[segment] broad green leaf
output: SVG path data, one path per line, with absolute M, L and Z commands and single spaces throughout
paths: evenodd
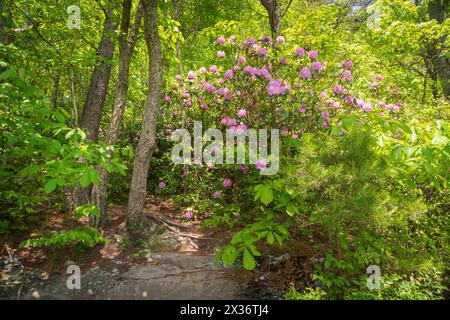
M 243 258 L 243 264 L 245 269 L 250 270 L 254 269 L 255 265 L 255 260 L 252 254 L 246 249 L 244 249 Z
M 91 182 L 89 174 L 84 174 L 79 180 L 81 186 L 83 187 L 87 187 Z
M 44 189 L 46 193 L 50 193 L 56 189 L 58 182 L 58 180 L 56 179 L 51 179 L 47 181 L 44 187 Z

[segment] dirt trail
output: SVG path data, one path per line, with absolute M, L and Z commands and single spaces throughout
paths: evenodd
M 261 298 L 253 287 L 233 280 L 226 275 L 231 271 L 215 263 L 214 258 L 215 251 L 228 240 L 225 234 L 218 236 L 202 232 L 198 222 L 185 223 L 180 221 L 180 212 L 174 209 L 168 204 L 149 198 L 145 208 L 145 213 L 154 217 L 165 226 L 153 231 L 140 247 L 141 262 L 137 263 L 131 259 L 129 253 L 124 254 L 120 247 L 124 235 L 123 208 L 111 209 L 111 225 L 115 227 L 106 232 L 113 241 L 96 252 L 101 255 L 101 259 L 82 266 L 81 289 L 68 289 L 67 280 L 70 275 L 62 272 L 48 276 L 48 273 L 38 269 L 26 270 L 16 258 L 4 257 L 0 261 L 0 271 L 3 267 L 0 283 L 0 299 L 171 299 L 252 299 Z M 67 261 L 66 266 L 75 263 Z

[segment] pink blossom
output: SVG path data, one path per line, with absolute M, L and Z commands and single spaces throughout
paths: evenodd
M 199 70 L 200 73 L 203 74 L 207 73 L 207 69 L 205 67 L 201 67 Z
M 225 100 L 231 100 L 233 95 L 231 90 L 228 88 L 220 88 L 217 92 L 217 93 L 225 98 Z
M 192 219 L 193 215 L 193 212 L 191 211 L 186 211 L 185 213 L 185 217 L 188 219 Z
M 352 68 L 353 64 L 353 61 L 352 60 L 348 60 L 343 62 L 342 61 L 342 66 L 347 69 L 348 69 Z
M 276 39 L 276 43 L 279 44 L 283 43 L 284 41 L 285 43 L 285 38 L 282 36 L 278 36 Z
M 246 63 L 246 58 L 243 56 L 239 56 L 238 61 L 239 63 L 244 64 Z
M 230 69 L 228 69 L 224 74 L 224 78 L 227 79 L 232 79 L 233 77 L 233 71 Z
M 189 99 L 190 98 L 190 94 L 186 92 L 184 92 L 182 96 L 184 99 Z
M 159 181 L 158 188 L 161 189 L 165 189 L 166 187 L 166 183 L 162 181 L 160 183 Z
M 223 187 L 227 188 L 232 186 L 233 182 L 231 179 L 227 178 L 226 177 L 223 181 Z
M 344 70 L 341 75 L 343 80 L 347 81 L 351 81 L 352 79 L 352 74 L 350 70 Z
M 234 43 L 236 39 L 236 36 L 233 35 L 229 37 L 229 41 L 230 43 Z
M 314 50 L 313 50 L 308 53 L 308 57 L 314 60 L 316 60 L 318 57 L 318 52 Z
M 321 115 L 322 118 L 324 119 L 328 119 L 330 116 L 329 112 L 323 112 Z
M 216 90 L 215 86 L 212 84 L 208 83 L 204 83 L 203 86 L 204 90 L 208 91 L 209 92 L 215 92 Z
M 279 59 L 279 63 L 285 65 L 288 63 L 286 58 L 283 58 L 283 57 Z
M 197 75 L 196 74 L 195 72 L 191 71 L 189 71 L 187 77 L 190 81 L 191 80 L 195 79 Z
M 355 100 L 355 97 L 353 96 L 348 96 L 346 97 L 344 102 L 349 105 L 350 105 L 354 104 Z
M 243 109 L 239 109 L 237 113 L 239 117 L 247 117 L 247 110 Z
M 362 110 L 365 112 L 371 112 L 372 110 L 372 104 L 368 103 L 366 103 L 362 106 Z
M 211 149 L 211 153 L 214 157 L 216 155 L 219 150 L 220 149 L 216 146 L 213 146 Z
M 371 88 L 376 89 L 380 87 L 380 83 L 378 82 L 374 82 L 371 84 Z
M 327 98 L 328 96 L 325 92 L 321 92 L 319 95 L 320 98 Z
M 272 78 L 271 74 L 269 72 L 266 68 L 261 68 L 263 69 L 259 70 L 258 74 L 268 80 L 271 80 Z
M 322 70 L 323 67 L 321 63 L 319 62 L 314 62 L 312 63 L 310 68 L 315 71 L 319 71 Z
M 218 71 L 218 69 L 216 65 L 212 65 L 211 67 L 210 65 L 209 71 L 214 74 L 216 74 Z
M 226 43 L 226 41 L 224 37 L 218 37 L 216 41 L 216 42 L 218 45 L 222 45 Z
M 182 79 L 181 75 L 176 75 L 175 80 L 177 81 L 181 81 Z
M 163 99 L 164 102 L 169 103 L 171 100 L 170 96 L 166 95 L 165 95 Z
M 255 164 L 256 168 L 259 169 L 265 169 L 267 166 L 267 164 L 265 160 L 257 160 Z
M 189 100 L 185 102 L 185 104 L 187 107 L 191 107 L 192 106 L 192 102 L 193 101 Z
M 244 41 L 244 44 L 245 46 L 252 45 L 255 43 L 255 39 L 252 37 L 249 38 Z
M 306 52 L 306 50 L 304 48 L 300 47 L 298 49 L 297 47 L 295 54 L 298 56 L 303 56 Z
M 341 94 L 345 93 L 345 89 L 340 85 L 336 85 L 333 89 L 333 92 L 338 95 Z
M 260 40 L 262 42 L 266 42 L 270 44 L 272 43 L 271 37 L 268 35 L 263 35 Z
M 250 66 L 246 66 L 243 71 L 246 73 L 250 74 L 252 76 L 256 76 L 254 75 L 258 74 L 259 70 L 256 68 Z
M 206 163 L 207 168 L 209 169 L 213 169 L 214 168 L 214 164 L 210 162 Z
M 311 79 L 312 77 L 311 73 L 308 67 L 305 67 L 301 69 L 300 74 L 302 78 L 307 79 Z
M 365 103 L 364 104 L 364 100 L 359 98 L 359 99 L 356 100 L 356 103 L 358 107 L 363 107 Z
M 259 47 L 257 51 L 257 54 L 263 56 L 267 56 L 268 53 L 266 48 L 262 47 Z
M 383 76 L 380 74 L 379 74 L 375 76 L 375 80 L 380 81 L 384 80 L 383 79 Z
M 268 87 L 268 93 L 270 96 L 274 95 L 278 95 L 286 93 L 286 91 L 291 91 L 291 89 L 289 85 L 283 80 L 281 79 L 277 79 L 279 80 L 276 80 L 269 82 Z
M 218 191 L 214 192 L 212 196 L 214 197 L 212 198 L 220 198 L 222 194 L 221 191 Z
M 220 58 L 226 57 L 225 56 L 225 52 L 223 51 L 218 51 L 217 53 L 217 57 Z

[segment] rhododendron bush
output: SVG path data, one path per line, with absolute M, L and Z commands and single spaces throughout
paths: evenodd
M 274 40 L 268 37 L 240 39 L 232 36 L 227 39 L 219 37 L 215 44 L 217 51 L 216 63 L 175 77 L 164 97 L 164 125 L 161 129 L 161 139 L 171 146 L 170 135 L 178 128 L 193 129 L 194 121 L 201 121 L 204 128 L 218 128 L 224 132 L 228 129 L 238 135 L 246 135 L 248 128 L 277 128 L 280 133 L 281 149 L 280 172 L 274 176 L 262 176 L 257 173 L 267 165 L 262 159 L 251 165 L 223 164 L 194 162 L 188 165 L 171 165 L 175 176 L 159 177 L 170 181 L 175 187 L 193 195 L 198 218 L 207 226 L 242 224 L 243 229 L 216 256 L 226 264 L 232 264 L 242 255 L 244 268 L 255 268 L 255 257 L 261 255 L 256 246 L 261 240 L 281 245 L 289 236 L 289 231 L 309 234 L 304 225 L 319 225 L 340 253 L 345 251 L 351 238 L 371 230 L 370 241 L 381 241 L 384 234 L 382 228 L 402 223 L 412 211 L 418 220 L 427 210 L 415 193 L 402 194 L 402 186 L 425 182 L 428 186 L 439 188 L 448 182 L 448 173 L 439 161 L 424 162 L 426 155 L 411 153 L 410 137 L 418 133 L 400 119 L 404 109 L 409 107 L 400 100 L 396 87 L 386 82 L 382 74 L 354 74 L 354 63 L 344 56 L 339 63 L 329 63 L 321 58 L 320 52 L 305 45 L 298 45 L 280 36 Z M 360 268 L 366 263 L 380 263 L 380 248 L 373 247 L 365 260 L 361 261 Z M 319 273 L 318 277 L 331 289 L 335 287 L 335 273 Z M 365 78 L 366 88 L 354 85 L 354 78 Z M 399 158 L 410 161 L 407 171 L 400 166 Z M 329 260 L 329 268 L 336 263 L 345 258 L 339 255 L 337 260 Z M 448 137 L 448 127 L 441 128 L 441 134 Z M 345 277 L 336 286 L 350 284 Z M 404 144 L 399 143 L 400 136 L 404 136 Z M 361 270 L 357 267 L 354 272 L 356 276 Z M 392 189 L 391 185 L 396 185 L 401 189 Z M 361 240 L 364 247 L 368 242 Z

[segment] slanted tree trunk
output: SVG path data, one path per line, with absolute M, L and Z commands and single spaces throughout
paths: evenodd
M 428 49 L 431 54 L 431 60 L 434 65 L 434 69 L 439 80 L 442 88 L 443 95 L 448 99 L 450 99 L 450 58 L 445 56 L 442 52 L 438 49 L 440 45 L 444 45 L 447 37 L 443 36 L 435 43 L 430 43 Z M 433 0 L 428 3 L 428 10 L 430 19 L 436 19 L 438 23 L 442 24 L 447 18 L 447 12 L 450 2 L 449 0 Z
M 147 46 L 149 61 L 149 72 L 148 91 L 147 98 L 144 110 L 142 128 L 139 141 L 137 145 L 129 196 L 128 205 L 127 226 L 134 230 L 138 230 L 142 228 L 144 224 L 143 208 L 146 196 L 146 189 L 149 166 L 152 153 L 156 144 L 156 124 L 160 111 L 160 103 L 162 91 L 162 79 L 163 65 L 161 47 L 158 29 L 157 0 L 144 0 L 144 9 L 145 37 Z
M 110 76 L 112 67 L 111 62 L 114 52 L 114 46 L 112 38 L 116 28 L 114 21 L 114 8 L 111 6 L 107 9 L 102 37 L 97 52 L 97 63 L 92 74 L 90 85 L 88 90 L 81 117 L 80 125 L 86 132 L 87 138 L 93 142 L 97 142 L 104 102 L 107 94 Z
M 131 32 L 129 32 L 131 11 L 132 5 L 132 0 L 123 0 L 122 19 L 120 29 L 121 35 L 119 39 L 119 64 L 118 75 L 117 94 L 107 134 L 105 140 L 106 144 L 111 145 L 115 144 L 120 131 L 120 127 L 126 106 L 126 100 L 128 92 L 129 82 L 128 83 L 130 64 L 138 32 L 140 28 L 143 8 L 143 4 L 142 0 L 139 3 L 136 13 L 133 26 Z M 106 211 L 107 203 L 107 197 L 108 173 L 104 167 L 100 167 L 99 172 L 101 181 L 99 185 L 92 188 L 91 199 L 93 203 L 99 208 L 101 213 L 99 222 L 95 218 L 91 219 L 91 225 L 103 224 L 107 219 Z
M 269 23 L 271 30 L 272 37 L 273 39 L 279 34 L 281 27 L 282 20 L 294 0 L 285 0 L 287 1 L 279 0 L 259 0 L 266 10 L 268 14 Z
M 281 7 L 277 1 L 278 0 L 260 0 L 261 4 L 263 5 L 267 12 L 272 35 L 272 37 L 276 37 L 280 30 L 281 20 Z
M 97 142 L 101 119 L 103 111 L 103 107 L 108 89 L 109 81 L 112 67 L 111 62 L 114 52 L 114 45 L 112 37 L 116 29 L 113 1 L 105 11 L 105 19 L 102 36 L 97 51 L 97 62 L 92 74 L 80 121 L 80 127 L 84 129 L 86 133 L 87 139 L 93 142 Z M 69 199 L 73 208 L 91 202 L 91 187 L 84 188 L 80 187 L 76 187 L 73 193 L 73 199 Z

